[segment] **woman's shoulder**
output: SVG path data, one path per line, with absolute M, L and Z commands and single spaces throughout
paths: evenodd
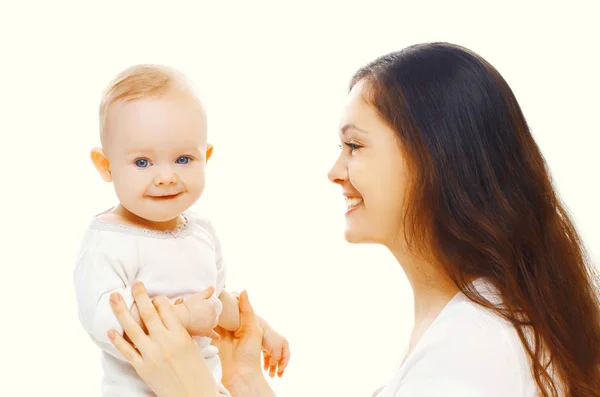
M 516 356 L 522 349 L 518 335 L 512 324 L 496 313 L 471 301 L 465 295 L 459 294 L 440 316 L 435 327 L 432 331 L 431 343 L 465 342 L 472 346 L 483 346 L 487 347 L 480 353 L 484 355 L 495 351 L 511 353 Z
M 434 328 L 429 343 L 453 347 L 445 350 L 451 352 L 462 351 L 461 356 L 468 359 L 460 362 L 489 362 L 493 359 L 497 360 L 495 366 L 503 364 L 510 370 L 521 366 L 526 360 L 526 352 L 517 332 L 512 324 L 495 312 L 472 301 L 459 292 L 451 303 L 440 315 L 439 320 Z M 499 303 L 497 294 L 481 281 L 476 287 L 483 296 L 492 302 Z
M 438 378 L 453 386 L 468 385 L 470 389 L 490 395 L 534 396 L 535 387 L 526 350 L 512 324 L 493 312 L 471 301 L 465 296 L 459 293 L 444 310 L 427 332 L 418 347 L 407 361 L 407 376 L 411 371 L 416 378 L 424 377 L 423 383 L 427 377 L 431 379 Z M 492 389 L 497 389 L 490 394 Z

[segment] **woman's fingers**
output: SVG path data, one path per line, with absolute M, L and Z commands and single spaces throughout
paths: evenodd
M 263 354 L 264 362 L 263 368 L 265 371 L 269 369 L 270 363 L 270 355 L 266 354 Z
M 143 284 L 139 281 L 134 281 L 132 284 L 132 294 L 139 311 L 140 317 L 150 333 L 155 333 L 164 330 L 164 326 L 156 310 L 156 309 L 148 295 Z
M 138 351 L 117 332 L 111 328 L 107 333 L 110 340 L 113 345 L 128 361 L 133 367 L 137 369 L 142 365 L 143 361 L 141 356 Z
M 184 329 L 170 301 L 166 297 L 162 296 L 156 296 L 152 301 L 152 303 L 158 312 L 159 320 L 167 329 L 176 331 Z
M 119 322 L 123 328 L 124 331 L 135 346 L 141 351 L 146 348 L 149 342 L 148 337 L 137 322 L 136 322 L 119 293 L 113 293 L 110 297 L 110 301 L 112 309 Z
M 262 332 L 262 330 L 258 324 L 256 318 L 254 311 L 249 301 L 247 292 L 245 290 L 240 294 L 239 301 L 240 323 L 240 327 L 235 333 L 235 337 L 241 337 L 243 334 L 248 333 L 254 334 L 256 332 Z

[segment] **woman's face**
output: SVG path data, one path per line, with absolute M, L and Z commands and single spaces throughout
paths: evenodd
M 347 203 L 345 239 L 352 243 L 366 242 L 371 243 L 379 243 L 389 246 L 395 244 L 402 229 L 402 212 L 406 182 L 406 167 L 397 137 L 396 132 L 379 117 L 375 109 L 363 99 L 365 81 L 361 80 L 351 90 L 341 117 L 340 136 L 342 148 L 341 153 L 328 175 L 331 181 L 341 186 Z

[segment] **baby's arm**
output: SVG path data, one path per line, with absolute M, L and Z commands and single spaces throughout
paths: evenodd
M 185 300 L 179 298 L 173 307 L 175 314 L 183 326 L 191 336 L 205 336 L 214 338 L 219 336 L 214 330 L 218 324 L 216 307 L 210 298 L 214 291 L 214 287 L 209 287 L 208 289 L 194 294 Z M 142 321 L 136 304 L 134 303 L 130 311 L 135 321 L 145 330 L 145 326 Z M 125 339 L 129 340 L 126 335 L 123 335 Z M 193 311 L 193 316 L 190 310 L 190 307 Z
M 202 336 L 214 338 L 219 338 L 219 336 L 214 330 L 218 324 L 218 317 L 216 305 L 216 297 L 212 297 L 214 292 L 214 286 L 210 287 L 200 292 L 194 294 L 182 302 L 175 305 L 174 308 L 175 313 L 188 332 L 193 336 Z
M 120 293 L 127 307 L 132 309 L 134 303 L 130 286 L 131 278 L 138 272 L 133 259 L 114 254 L 105 250 L 99 235 L 94 242 L 89 244 L 81 254 L 74 275 L 74 280 L 79 317 L 84 329 L 98 346 L 115 357 L 123 360 L 122 355 L 114 348 L 107 335 L 107 331 L 112 328 L 123 334 L 122 327 L 113 313 L 109 301 L 110 295 L 114 292 Z

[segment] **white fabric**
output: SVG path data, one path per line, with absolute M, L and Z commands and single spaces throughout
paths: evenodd
M 446 306 L 427 330 L 411 353 L 393 373 L 388 382 L 376 397 L 536 397 L 536 386 L 526 352 L 513 326 L 502 318 L 468 300 L 466 296 L 459 292 Z M 472 283 L 477 290 L 493 302 L 501 302 L 491 286 L 481 278 Z
M 186 223 L 175 232 L 160 232 L 100 221 L 96 216 L 91 222 L 83 237 L 74 273 L 74 281 L 79 317 L 83 327 L 92 339 L 101 349 L 101 358 L 104 375 L 102 381 L 102 397 L 128 397 L 155 396 L 121 354 L 113 347 L 107 336 L 107 330 L 113 328 L 122 333 L 122 328 L 113 313 L 109 303 L 109 297 L 112 292 L 120 292 L 130 309 L 133 304 L 130 287 L 135 279 L 143 282 L 150 296 L 162 295 L 174 301 L 180 297 L 185 297 L 214 285 L 218 312 L 222 310 L 218 297 L 224 287 L 226 272 L 219 241 L 214 228 L 210 221 L 191 212 L 185 212 Z M 217 349 L 210 344 L 210 338 L 196 337 L 196 341 L 223 394 L 230 395 L 221 384 L 221 367 Z

